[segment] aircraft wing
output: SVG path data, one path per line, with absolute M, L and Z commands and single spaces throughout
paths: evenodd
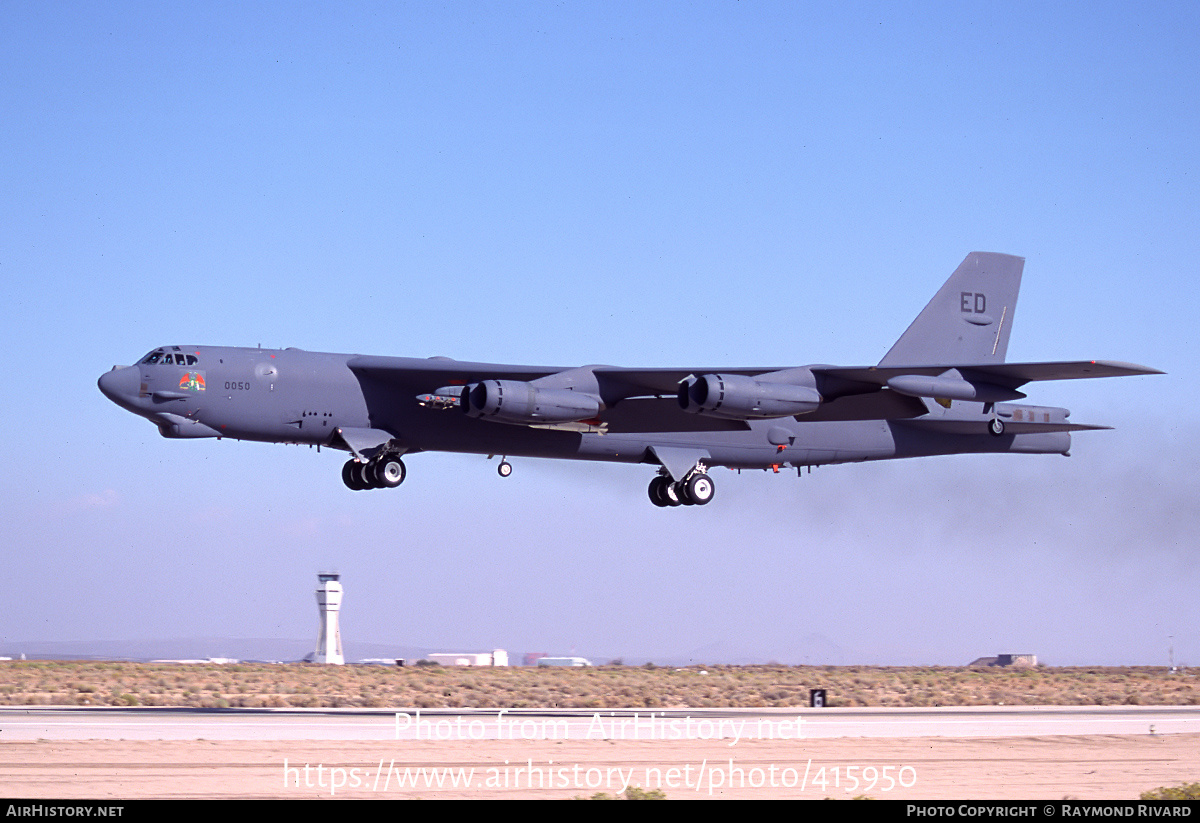
M 1029 382 L 1072 379 L 1160 374 L 1159 370 L 1131 363 L 1098 360 L 1018 363 L 924 365 L 920 366 L 846 367 L 814 366 L 813 373 L 884 386 L 892 378 L 910 375 L 937 376 L 952 368 L 974 380 L 996 384 L 1015 389 Z
M 813 373 L 882 387 L 893 377 L 910 375 L 937 376 L 953 368 L 975 379 L 1015 388 L 1029 382 L 1072 379 L 1159 374 L 1159 370 L 1135 364 L 1113 361 L 1090 360 L 1049 362 L 891 366 L 811 366 Z M 577 367 L 520 366 L 462 361 L 440 358 L 423 359 L 359 355 L 350 359 L 346 365 L 354 372 L 389 382 L 416 384 L 470 382 L 489 379 L 529 381 L 567 371 Z M 615 393 L 625 397 L 674 395 L 682 380 L 690 376 L 712 373 L 747 375 L 760 375 L 795 367 L 779 366 L 742 367 L 634 368 L 599 365 L 586 367 L 603 383 L 620 390 Z
M 386 382 L 420 386 L 464 383 L 490 379 L 501 379 L 529 381 L 566 371 L 571 367 L 519 366 L 461 361 L 443 357 L 411 358 L 362 355 L 357 355 L 347 360 L 347 367 L 357 374 Z
M 712 373 L 754 376 L 782 371 L 789 367 L 758 367 L 630 368 L 601 365 L 578 367 L 521 366 L 430 358 L 426 359 L 360 355 L 348 359 L 347 366 L 362 378 L 414 392 L 431 392 L 442 386 L 460 386 L 484 380 L 532 381 L 577 371 L 590 372 L 608 408 L 601 411 L 596 422 L 610 432 L 701 431 L 739 431 L 749 427 L 745 420 L 729 420 L 684 412 L 674 400 L 681 382 L 690 377 Z M 927 411 L 918 396 L 984 399 L 983 390 L 999 401 L 1022 397 L 1016 387 L 1036 381 L 1155 374 L 1162 372 L 1144 366 L 1111 361 L 1066 361 L 1027 363 L 948 364 L 911 366 L 810 366 L 826 399 L 818 409 L 803 416 L 805 422 L 923 418 Z M 959 376 L 948 378 L 942 376 L 955 369 Z M 1045 431 L 1079 430 L 1059 427 Z
M 453 385 L 492 379 L 530 381 L 579 368 L 574 367 L 522 366 L 461 361 L 437 357 L 427 359 L 356 355 L 346 365 L 357 374 L 386 382 L 406 385 Z M 690 376 L 710 373 L 756 375 L 781 370 L 788 367 L 750 367 L 636 368 L 597 365 L 581 367 L 592 372 L 608 394 L 625 398 L 642 397 L 675 396 L 681 381 Z

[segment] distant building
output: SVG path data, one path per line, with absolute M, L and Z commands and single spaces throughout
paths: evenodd
M 1038 665 L 1037 656 L 1033 654 L 1000 654 L 994 657 L 981 657 L 970 663 L 968 667 L 1000 667 L 1033 668 Z
M 587 667 L 592 666 L 591 662 L 585 658 L 579 657 L 550 657 L 542 657 L 537 660 L 537 666 L 544 667 L 558 666 L 567 667 Z
M 444 666 L 508 666 L 508 656 L 506 650 L 496 649 L 491 652 L 475 653 L 436 653 L 427 655 L 428 659 Z

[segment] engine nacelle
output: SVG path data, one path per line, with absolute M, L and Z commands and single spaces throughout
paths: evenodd
M 504 380 L 488 380 L 466 386 L 461 396 L 461 406 L 469 416 L 514 424 L 562 423 L 585 420 L 597 416 L 602 408 L 601 401 L 593 395 L 566 389 L 542 388 L 528 382 Z
M 680 384 L 678 398 L 681 408 L 688 412 L 726 419 L 748 420 L 785 417 L 814 412 L 821 404 L 821 396 L 814 385 L 806 385 L 796 382 L 778 382 L 763 377 L 782 378 L 784 373 L 754 376 L 738 375 L 707 374 L 697 378 L 692 378 Z M 786 378 L 813 383 L 812 372 L 804 370 L 788 370 Z

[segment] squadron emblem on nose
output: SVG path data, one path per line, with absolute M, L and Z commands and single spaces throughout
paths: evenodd
M 199 392 L 206 390 L 205 378 L 203 372 L 188 372 L 183 375 L 180 381 L 179 386 L 180 390 Z

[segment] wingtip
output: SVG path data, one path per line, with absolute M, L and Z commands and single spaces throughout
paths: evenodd
M 1095 364 L 1124 370 L 1131 375 L 1147 375 L 1166 374 L 1166 372 L 1158 369 L 1138 364 L 1119 361 L 1110 361 L 1096 360 L 1098 361 L 1090 361 Z

